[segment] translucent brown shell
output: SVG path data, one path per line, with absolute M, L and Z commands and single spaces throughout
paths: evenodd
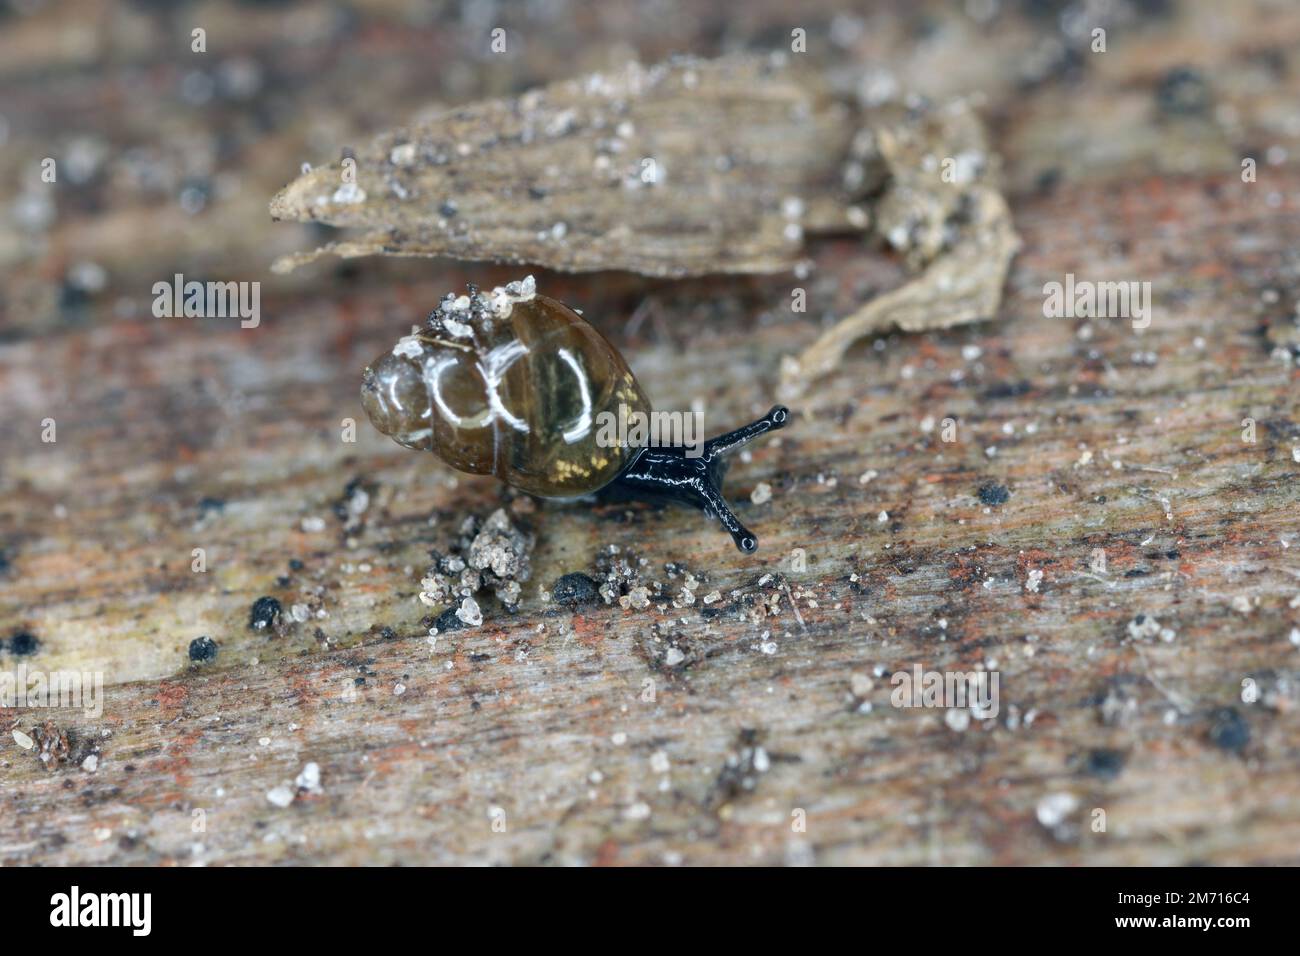
M 508 315 L 456 325 L 458 337 L 433 328 L 420 331 L 376 359 L 364 372 L 360 399 L 374 427 L 407 447 L 428 450 L 461 472 L 492 475 L 521 490 L 544 497 L 567 498 L 592 493 L 616 478 L 636 451 L 609 440 L 610 434 L 625 435 L 627 429 L 603 428 L 604 423 L 648 413 L 652 408 L 623 358 L 597 330 L 562 303 L 536 293 L 530 300 L 513 302 Z

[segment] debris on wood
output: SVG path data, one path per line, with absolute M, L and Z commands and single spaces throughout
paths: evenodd
M 71 749 L 67 732 L 51 721 L 46 721 L 33 728 L 30 735 L 23 734 L 16 728 L 13 732 L 14 739 L 23 746 L 28 746 L 20 740 L 20 736 L 27 738 L 35 749 L 38 757 L 48 770 L 55 770 L 68 759 Z
M 420 601 L 430 607 L 456 605 L 438 619 L 438 630 L 455 629 L 465 625 L 476 627 L 483 623 L 482 610 L 476 596 L 481 592 L 493 593 L 501 604 L 510 612 L 517 610 L 521 596 L 521 585 L 531 577 L 530 555 L 535 538 L 514 526 L 504 509 L 497 509 L 484 521 L 472 515 L 466 518 L 460 529 L 460 537 L 447 554 L 435 553 L 433 563 L 421 581 Z
M 571 572 L 563 575 L 555 581 L 551 589 L 551 597 L 556 603 L 571 607 L 595 603 L 600 600 L 600 596 L 597 582 L 583 572 Z

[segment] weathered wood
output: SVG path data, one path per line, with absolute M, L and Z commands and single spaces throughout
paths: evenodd
M 348 257 L 387 254 L 531 263 L 566 271 L 628 270 L 658 276 L 791 271 L 801 255 L 804 229 L 853 231 L 842 169 L 860 122 L 851 100 L 833 98 L 821 75 L 763 57 L 681 58 L 650 67 L 631 62 L 618 71 L 573 78 L 511 98 L 465 105 L 381 136 L 354 157 L 306 171 L 270 200 L 273 218 L 364 230 L 319 250 L 277 260 L 274 269 L 287 271 L 326 252 Z M 857 194 L 873 184 L 863 175 Z
M 687 510 L 521 504 L 491 481 L 458 477 L 372 433 L 356 403 L 360 368 L 453 285 L 515 279 L 518 268 L 397 262 L 271 278 L 264 267 L 287 243 L 259 210 L 243 218 L 214 200 L 210 259 L 188 225 L 171 253 L 156 239 L 176 213 L 112 191 L 106 209 L 64 192 L 47 244 L 6 239 L 0 483 L 0 635 L 34 634 L 34 655 L 0 654 L 0 668 L 103 670 L 108 685 L 102 718 L 65 710 L 16 714 L 34 749 L 0 736 L 0 861 L 7 863 L 1260 863 L 1300 863 L 1299 653 L 1290 636 L 1300 624 L 1297 372 L 1267 337 L 1296 307 L 1297 165 L 1260 163 L 1258 183 L 1240 181 L 1236 141 L 1206 117 L 1168 120 L 1206 148 L 1183 171 L 1146 165 L 1163 74 L 1196 49 L 1195 14 L 1177 14 L 1130 43 L 1112 29 L 1112 51 L 1072 88 L 1049 83 L 1013 95 L 1008 51 L 1033 47 L 1043 28 L 1016 16 L 981 48 L 962 19 L 932 42 L 969 44 L 949 74 L 922 68 L 930 49 L 894 17 L 871 18 L 859 56 L 892 41 L 897 73 L 934 91 L 986 77 L 1023 244 L 994 322 L 860 346 L 799 401 L 793 424 L 733 467 L 728 487 L 763 549 L 744 559 L 719 530 Z M 709 430 L 721 430 L 770 406 L 782 361 L 903 274 L 899 266 L 847 239 L 817 243 L 808 317 L 789 314 L 790 278 L 673 282 L 537 273 L 541 289 L 579 308 L 618 344 L 659 408 L 704 401 Z M 537 535 L 533 579 L 518 617 L 490 609 L 483 627 L 428 638 L 417 595 L 429 548 L 446 548 L 464 517 L 505 505 Z M 557 608 L 536 594 L 565 571 L 594 571 L 608 545 L 646 558 L 645 577 L 682 588 L 662 564 L 680 561 L 700 580 L 691 606 Z M 261 325 L 148 317 L 149 285 L 210 260 L 264 282 Z M 941 711 L 893 708 L 889 676 L 917 665 L 939 671 L 987 667 L 1000 673 L 1000 715 L 953 730 Z M 1211 87 L 1264 147 L 1287 137 L 1266 121 L 1274 94 L 1236 99 L 1231 78 L 1250 73 L 1261 42 L 1294 50 L 1300 27 L 1280 14 L 1265 33 L 1246 22 L 1208 57 Z M 1153 323 L 1044 318 L 1042 286 L 1067 274 L 1153 282 Z M 68 264 L 88 257 L 109 271 L 107 290 L 17 314 L 17 303 L 53 303 Z M 311 620 L 254 632 L 249 607 L 262 595 L 310 607 Z M 1110 153 L 1083 168 L 1064 146 L 1079 127 L 1112 130 Z M 280 808 L 267 797 L 315 761 L 322 785 Z M 18 155 L 40 157 L 33 109 L 20 100 L 12 128 Z M 245 151 L 235 166 L 268 195 L 286 173 Z M 50 769 L 37 758 L 46 719 L 67 734 L 67 755 Z M 220 644 L 215 663 L 189 666 L 185 648 L 204 633 Z M 370 502 L 349 528 L 344 489 L 363 480 Z M 308 139 L 301 129 L 266 152 L 289 161 Z M 324 69 L 303 110 L 346 81 Z M 1135 90 L 1142 107 L 1099 109 L 1116 90 Z M 377 86 L 412 105 L 421 91 L 382 77 Z M 61 88 L 53 116 L 73 114 L 84 93 Z M 378 35 L 399 50 L 408 30 L 379 23 Z M 786 28 L 780 12 L 761 7 L 754 21 Z M 44 417 L 57 419 L 58 442 L 39 441 Z M 345 417 L 358 420 L 356 444 L 340 440 Z M 190 571 L 194 547 L 206 549 L 207 573 Z M 769 503 L 747 502 L 760 481 L 773 488 Z M 112 143 L 155 136 L 158 120 Z M 1049 166 L 1064 170 L 1054 189 L 1038 182 Z M 957 442 L 941 441 L 943 418 L 957 422 Z M 1295 100 L 1295 70 L 1274 80 Z

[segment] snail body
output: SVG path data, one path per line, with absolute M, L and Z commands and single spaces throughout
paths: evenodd
M 754 551 L 757 541 L 737 520 L 720 493 L 726 451 L 786 422 L 787 411 L 779 406 L 754 424 L 703 443 L 703 451 L 677 446 L 646 448 L 604 439 L 597 423 L 613 416 L 625 426 L 615 433 L 627 435 L 626 420 L 651 413 L 651 405 L 621 354 L 592 326 L 560 302 L 537 293 L 532 276 L 485 294 L 471 285 L 468 296 L 447 295 L 422 328 L 413 331 L 364 369 L 361 395 L 362 405 L 374 427 L 406 447 L 430 451 L 457 471 L 494 476 L 513 487 L 544 498 L 576 498 L 607 489 L 635 497 L 657 497 L 687 502 L 718 516 L 742 551 Z

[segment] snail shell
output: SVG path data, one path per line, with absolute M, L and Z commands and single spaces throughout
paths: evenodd
M 470 296 L 447 296 L 424 328 L 404 338 L 365 369 L 361 394 L 363 408 L 377 429 L 407 447 L 429 450 L 459 472 L 493 475 L 514 487 L 538 496 L 560 498 L 581 496 L 596 491 L 617 477 L 637 450 L 608 440 L 608 433 L 626 435 L 627 416 L 650 413 L 650 404 L 623 358 L 599 332 L 564 304 L 539 294 L 530 278 L 484 295 L 471 287 Z M 623 419 L 623 429 L 601 430 L 604 412 Z

